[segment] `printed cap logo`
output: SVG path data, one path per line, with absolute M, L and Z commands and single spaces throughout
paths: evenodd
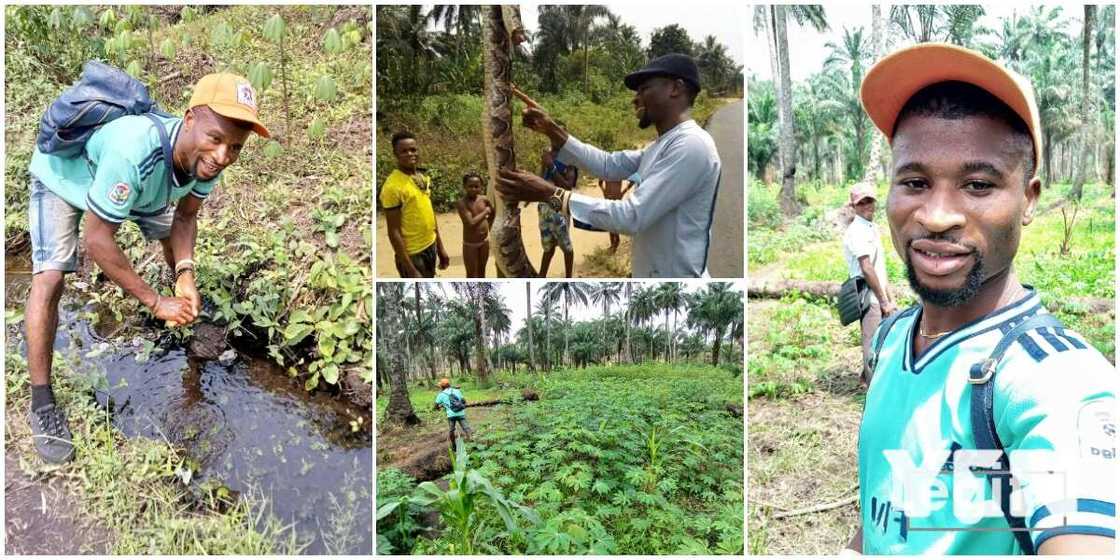
M 237 101 L 240 103 L 249 107 L 256 112 L 257 109 L 255 98 L 255 94 L 253 89 L 249 83 L 237 83 Z
M 122 206 L 128 201 L 131 190 L 129 184 L 122 182 L 114 185 L 108 194 L 109 201 L 118 206 Z

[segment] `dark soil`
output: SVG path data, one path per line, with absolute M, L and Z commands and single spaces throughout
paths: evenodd
M 188 356 L 204 360 L 211 360 L 218 359 L 229 347 L 226 337 L 226 331 L 225 327 L 209 323 L 201 323 L 193 328 L 193 333 L 188 346 Z

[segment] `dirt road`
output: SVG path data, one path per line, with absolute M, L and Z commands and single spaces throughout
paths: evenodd
M 461 279 L 466 277 L 466 271 L 462 256 L 462 240 L 463 224 L 456 212 L 437 214 L 437 226 L 451 262 L 447 270 L 437 271 L 437 277 Z M 589 277 L 594 275 L 593 269 L 585 261 L 586 256 L 596 249 L 610 246 L 608 233 L 592 232 L 574 228 L 570 229 L 575 254 L 574 277 Z M 394 263 L 393 250 L 388 238 L 386 221 L 380 212 L 377 216 L 376 262 L 377 278 L 399 278 Z M 536 203 L 521 209 L 523 239 L 527 253 L 535 268 L 539 268 L 542 252 Z M 548 278 L 564 278 L 563 253 L 557 248 L 550 265 Z M 602 196 L 597 187 L 585 184 L 578 192 L 591 196 Z M 488 262 L 486 278 L 497 278 L 497 271 L 494 259 L 492 255 Z
M 738 100 L 722 107 L 714 113 L 708 123 L 707 130 L 715 142 L 721 161 L 721 176 L 711 231 L 711 238 L 708 260 L 709 273 L 714 278 L 741 278 L 744 271 L 744 206 L 743 195 L 745 188 L 743 177 L 743 154 L 744 142 L 743 119 L 743 100 Z

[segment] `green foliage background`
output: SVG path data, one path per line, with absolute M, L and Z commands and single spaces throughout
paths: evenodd
M 207 72 L 228 71 L 251 77 L 257 86 L 262 119 L 274 134 L 274 143 L 252 136 L 239 161 L 224 172 L 219 186 L 202 207 L 196 256 L 200 292 L 216 306 L 215 319 L 227 321 L 232 335 L 244 337 L 305 381 L 309 391 L 320 385 L 334 386 L 349 372 L 368 382 L 372 377 L 370 243 L 369 234 L 370 198 L 371 12 L 369 7 L 289 6 L 281 7 L 99 6 L 10 6 L 6 8 L 6 90 L 5 235 L 8 254 L 27 251 L 27 170 L 39 119 L 51 100 L 77 79 L 83 62 L 94 57 L 127 69 L 144 82 L 164 110 L 181 116 L 194 83 Z M 151 285 L 156 285 L 164 267 L 160 259 L 145 259 L 159 250 L 143 243 L 135 226 L 125 225 L 116 237 L 133 264 L 148 263 L 137 270 Z M 141 305 L 88 267 L 77 274 L 90 286 L 88 294 L 110 302 L 118 318 L 141 316 Z M 278 37 L 266 38 L 266 22 L 283 19 L 283 65 Z

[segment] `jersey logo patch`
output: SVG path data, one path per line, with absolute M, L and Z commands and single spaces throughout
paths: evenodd
M 1079 412 L 1077 427 L 1079 439 L 1081 457 L 1086 459 L 1091 458 L 1101 460 L 1112 460 L 1116 458 L 1116 426 L 1111 408 L 1112 401 L 1097 400 L 1084 404 Z
M 129 184 L 122 182 L 114 185 L 108 194 L 109 201 L 115 205 L 122 206 L 128 201 L 131 190 Z
M 255 94 L 250 84 L 246 83 L 239 83 L 237 86 L 237 98 L 238 102 L 249 107 L 255 111 L 257 110 L 255 99 Z

